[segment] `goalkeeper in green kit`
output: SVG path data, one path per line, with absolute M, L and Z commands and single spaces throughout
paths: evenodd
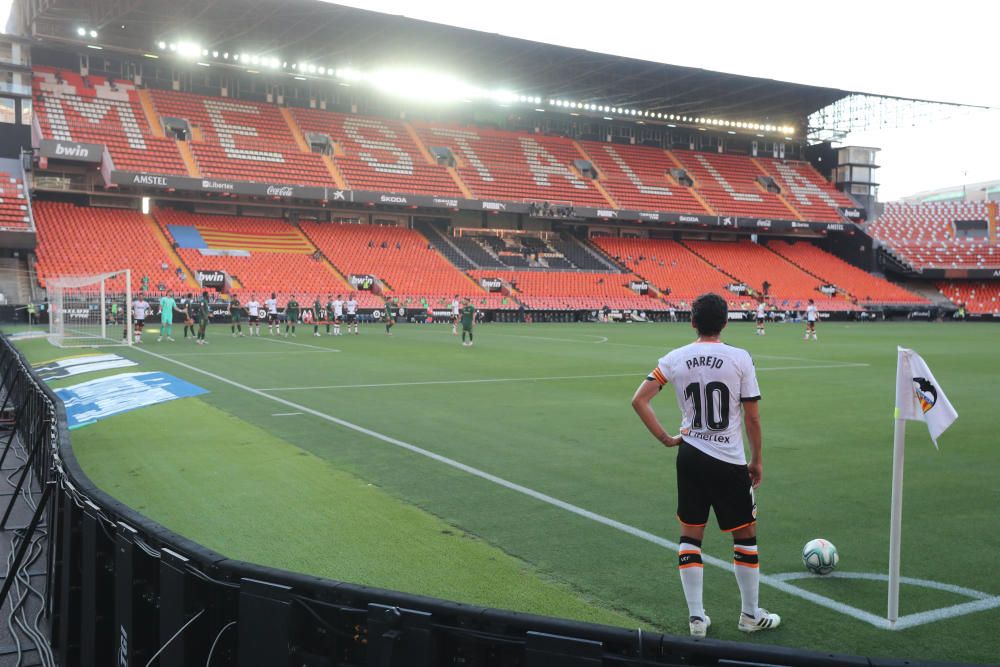
M 294 295 L 291 295 L 289 300 L 286 304 L 285 314 L 286 316 L 286 322 L 285 337 L 289 337 L 289 329 L 291 332 L 291 336 L 296 336 L 295 332 L 296 324 L 299 318 L 300 310 L 299 304 L 296 300 Z
M 462 327 L 462 342 L 463 346 L 473 346 L 473 326 L 476 310 L 469 299 L 465 299 L 465 304 L 460 313 L 460 319 Z M 466 343 L 466 335 L 468 335 L 468 340 Z
M 173 342 L 172 333 L 173 315 L 175 310 L 181 312 L 177 307 L 177 303 L 173 296 L 173 291 L 169 290 L 166 296 L 161 297 L 159 302 L 161 322 L 161 335 L 157 338 L 157 342 L 161 342 L 164 336 L 168 339 L 167 340 Z

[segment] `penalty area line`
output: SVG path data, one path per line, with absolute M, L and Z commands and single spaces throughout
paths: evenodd
M 528 497 L 674 552 L 679 551 L 679 544 L 639 528 L 591 511 L 445 456 L 353 423 L 249 386 L 169 357 L 143 349 L 139 351 L 255 395 L 381 441 L 407 451 L 417 454 Z M 888 621 L 873 614 L 799 588 L 787 582 L 762 574 L 760 579 L 763 584 L 881 628 L 888 628 Z M 703 563 L 731 572 L 735 569 L 731 562 L 703 553 Z M 933 621 L 934 617 L 914 620 L 909 627 Z

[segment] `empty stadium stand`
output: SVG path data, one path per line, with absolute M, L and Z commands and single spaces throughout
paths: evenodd
M 819 291 L 823 281 L 806 273 L 798 267 L 774 254 L 762 246 L 747 240 L 743 240 L 733 243 L 725 243 L 702 241 L 685 241 L 684 245 L 717 268 L 744 283 L 756 294 L 762 293 L 763 283 L 769 282 L 769 301 L 778 307 L 804 308 L 808 299 L 813 299 L 820 310 L 828 311 L 841 310 L 855 310 L 859 308 L 846 298 L 827 297 Z
M 0 172 L 0 230 L 11 231 L 28 231 L 32 229 L 30 213 L 23 182 L 19 179 L 6 172 Z
M 405 123 L 391 119 L 342 114 L 310 109 L 291 109 L 292 116 L 303 131 L 326 135 L 342 149 L 334 159 L 345 179 L 347 187 L 354 189 L 460 197 L 461 193 L 445 167 L 430 163 L 428 154 L 417 142 Z
M 499 294 L 487 294 L 479 284 L 458 270 L 433 248 L 428 248 L 428 239 L 415 230 L 400 227 L 310 222 L 301 223 L 302 230 L 315 245 L 327 256 L 346 277 L 353 275 L 371 275 L 384 282 L 389 294 L 396 297 L 429 303 L 452 298 L 455 294 L 473 298 L 481 305 L 484 300 L 493 308 L 507 307 L 512 308 L 517 306 Z
M 697 200 L 688 187 L 679 185 L 668 176 L 671 169 L 678 168 L 676 164 L 663 149 L 652 147 L 585 141 L 580 143 L 597 169 L 600 176 L 599 181 L 620 208 L 705 214 L 709 211 Z
M 1000 314 L 1000 281 L 941 281 L 936 283 L 938 290 L 946 297 L 956 305 L 964 304 L 967 311 L 973 314 Z
M 116 169 L 168 174 L 188 174 L 174 140 L 154 136 L 142 107 L 135 87 L 131 82 L 100 77 L 84 77 L 72 72 L 36 66 L 33 79 L 34 107 L 43 138 L 106 145 Z
M 881 304 L 920 304 L 927 303 L 926 299 L 901 288 L 886 280 L 872 275 L 805 241 L 791 243 L 779 240 L 771 240 L 766 247 L 810 274 L 814 275 L 848 293 L 859 302 L 866 305 Z
M 726 287 L 735 281 L 676 241 L 664 239 L 596 237 L 591 240 L 605 252 L 627 268 L 648 281 L 665 295 L 666 300 L 678 307 L 687 305 L 701 294 L 712 291 L 725 295 L 732 295 Z M 734 295 L 728 299 L 731 308 L 738 307 L 740 299 Z
M 151 90 L 151 95 L 158 114 L 187 120 L 192 127 L 191 149 L 202 176 L 246 181 L 326 186 L 332 184 L 331 176 L 319 155 L 300 151 L 291 127 L 276 105 L 224 98 L 208 97 L 173 91 Z
M 662 300 L 648 296 L 641 296 L 627 287 L 628 282 L 637 278 L 624 274 L 576 272 L 519 271 L 473 271 L 469 274 L 477 278 L 495 277 L 513 285 L 517 291 L 515 297 L 527 307 L 536 310 L 597 310 L 607 306 L 613 309 L 624 309 L 650 311 L 664 310 L 668 307 Z
M 416 131 L 426 146 L 448 147 L 456 158 L 460 177 L 472 194 L 482 199 L 498 199 L 512 201 L 531 201 L 607 207 L 611 205 L 593 184 L 572 167 L 574 162 L 585 158 L 569 139 L 472 127 L 448 126 L 438 124 L 414 123 Z
M 839 208 L 856 208 L 857 204 L 850 197 L 838 190 L 821 176 L 812 165 L 806 162 L 780 160 L 773 158 L 757 158 L 756 160 L 774 179 L 776 183 L 781 189 L 783 197 L 805 220 L 823 222 L 843 222 Z
M 179 292 L 192 291 L 192 283 L 177 275 L 178 264 L 163 246 L 154 225 L 138 211 L 77 206 L 67 203 L 36 200 L 33 205 L 37 234 L 37 273 L 42 287 L 49 278 L 64 276 L 91 275 L 128 268 L 132 271 L 133 290 L 139 290 L 144 276 L 149 278 L 150 291 L 158 293 L 161 285 Z M 123 280 L 112 289 L 125 289 Z
M 968 239 L 958 238 L 955 232 L 955 220 L 972 220 L 987 221 L 989 217 L 987 206 L 982 203 L 947 202 L 943 203 L 919 204 L 887 203 L 880 217 L 868 225 L 867 232 L 881 241 L 899 257 L 916 269 L 935 268 L 991 268 L 1000 266 L 1000 246 L 990 243 L 987 238 Z
M 792 219 L 798 217 L 776 194 L 767 192 L 756 179 L 767 174 L 751 160 L 745 156 L 676 150 L 672 152 L 694 180 L 697 191 L 716 212 L 722 215 Z
M 153 212 L 162 229 L 179 245 L 177 252 L 190 270 L 222 270 L 234 278 L 234 290 L 243 295 L 254 294 L 262 300 L 268 294 L 275 292 L 283 299 L 294 293 L 302 304 L 317 296 L 324 300 L 330 294 L 349 292 L 349 286 L 322 258 L 314 255 L 316 248 L 297 228 L 280 219 L 195 214 L 161 207 Z M 243 254 L 220 254 L 232 251 Z

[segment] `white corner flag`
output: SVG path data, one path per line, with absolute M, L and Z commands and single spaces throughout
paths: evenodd
M 896 383 L 892 491 L 891 498 L 889 580 L 887 619 L 894 630 L 898 619 L 899 597 L 902 494 L 905 441 L 905 424 L 907 420 L 922 421 L 926 423 L 935 446 L 938 447 L 937 439 L 959 416 L 923 359 L 914 350 L 898 347 L 897 375 Z
M 959 416 L 923 359 L 914 350 L 898 347 L 898 357 L 895 405 L 898 419 L 907 420 L 922 421 L 926 423 L 935 446 L 937 448 L 937 439 Z

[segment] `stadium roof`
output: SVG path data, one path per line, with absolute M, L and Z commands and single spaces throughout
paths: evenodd
M 48 4 L 23 1 L 22 8 L 34 14 L 36 37 L 77 42 L 76 27 L 83 25 L 100 31 L 98 43 L 121 48 L 150 51 L 158 41 L 188 39 L 211 49 L 254 53 L 293 62 L 305 60 L 335 67 L 351 66 L 362 69 L 406 65 L 447 72 L 465 80 L 529 95 L 687 115 L 794 124 L 803 129 L 810 113 L 852 94 L 848 91 L 663 64 L 563 47 L 308 0 L 51 0 Z M 715 46 L 707 35 L 706 46 Z

